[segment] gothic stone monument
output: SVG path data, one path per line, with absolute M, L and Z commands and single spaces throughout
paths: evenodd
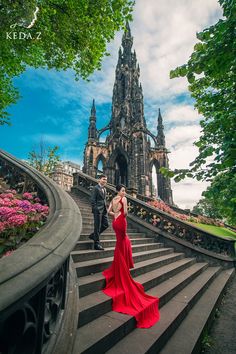
M 85 147 L 84 154 L 84 163 L 83 172 L 95 177 L 98 175 L 98 166 L 102 161 L 103 171 L 107 176 L 109 183 L 114 184 L 122 183 L 126 185 L 129 190 L 149 197 L 154 195 L 154 184 L 152 178 L 152 170 L 154 165 L 156 169 L 157 187 L 157 195 L 164 201 L 170 204 L 173 203 L 170 180 L 162 175 L 159 171 L 160 167 L 168 167 L 168 152 L 165 145 L 164 129 L 160 109 L 159 110 L 157 129 L 157 135 L 152 134 L 147 127 L 144 115 L 144 111 L 142 87 L 139 81 L 140 71 L 138 63 L 137 65 L 136 53 L 131 51 L 133 40 L 131 34 L 129 25 L 127 23 L 127 27 L 122 39 L 122 43 L 123 51 L 120 47 L 113 92 L 112 105 L 112 116 L 108 125 L 100 130 L 96 129 L 96 111 L 94 99 L 92 105 L 88 131 L 88 140 Z M 109 134 L 104 142 L 99 141 L 100 135 L 109 129 Z M 151 145 L 150 139 L 154 141 L 153 148 Z

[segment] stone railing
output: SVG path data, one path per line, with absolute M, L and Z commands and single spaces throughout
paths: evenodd
M 218 237 L 202 230 L 199 228 L 195 227 L 188 223 L 180 220 L 162 211 L 157 209 L 138 199 L 127 195 L 128 207 L 129 216 L 132 215 L 153 226 L 159 231 L 163 231 L 167 235 L 175 236 L 173 237 L 177 240 L 182 240 L 200 250 L 207 250 L 226 259 L 228 258 L 234 260 L 235 258 L 235 241 L 231 239 Z M 79 172 L 79 173 L 74 174 L 74 188 L 81 188 L 85 190 L 90 191 L 97 182 L 95 179 L 85 174 Z M 108 195 L 108 200 L 111 200 L 116 193 L 114 187 L 108 184 L 106 188 Z
M 50 212 L 45 224 L 30 240 L 13 252 L 10 256 L 4 257 L 0 260 L 0 353 L 31 354 L 57 354 L 72 353 L 78 318 L 78 292 L 76 276 L 71 265 L 70 253 L 79 238 L 82 226 L 81 214 L 77 206 L 70 196 L 52 181 L 27 164 L 20 161 L 4 151 L 0 150 L 0 178 L 2 182 L 19 193 L 27 191 L 36 194 L 40 199 L 48 204 Z

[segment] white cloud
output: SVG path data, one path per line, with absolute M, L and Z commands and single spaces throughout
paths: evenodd
M 202 30 L 217 20 L 222 13 L 219 4 L 217 0 L 193 0 L 189 1 L 185 0 L 168 0 L 146 0 L 144 5 L 142 1 L 138 1 L 135 7 L 133 28 L 134 44 L 141 69 L 141 79 L 143 83 L 144 91 L 146 98 L 155 99 L 159 96 L 163 98 L 187 91 L 187 83 L 185 79 L 177 79 L 169 80 L 169 74 L 170 70 L 185 63 L 188 59 L 196 42 L 196 32 Z
M 196 110 L 195 111 L 193 106 L 187 105 L 172 105 L 174 106 L 170 106 L 166 112 L 165 117 L 165 121 L 167 122 L 186 123 L 198 123 L 200 117 L 197 111 Z
M 189 148 L 193 146 L 193 142 L 197 140 L 199 138 L 201 129 L 199 125 L 189 125 L 185 126 L 179 126 L 172 128 L 167 132 L 166 136 L 166 140 L 167 146 L 171 151 L 179 149 Z
M 210 183 L 204 182 L 199 182 L 191 179 L 187 179 L 178 183 L 172 182 L 171 186 L 174 192 L 174 202 L 181 208 L 188 209 L 193 207 L 201 197 L 201 195 L 202 191 L 206 190 L 206 189 L 209 184 Z
M 145 4 L 141 1 L 136 2 L 134 14 L 133 16 L 134 20 L 130 25 L 134 41 L 133 49 L 135 49 L 137 54 L 137 59 L 140 65 L 142 83 L 146 100 L 169 100 L 177 95 L 187 91 L 187 82 L 185 78 L 169 79 L 169 72 L 176 67 L 185 63 L 192 52 L 194 44 L 196 43 L 196 32 L 202 30 L 217 20 L 221 14 L 220 7 L 217 0 L 193 0 L 189 1 L 185 0 L 169 0 L 168 2 L 164 0 L 145 0 Z M 85 82 L 81 80 L 77 82 L 74 79 L 74 74 L 71 70 L 64 72 L 51 71 L 45 75 L 45 70 L 37 70 L 37 74 L 33 73 L 33 80 L 30 80 L 30 85 L 42 84 L 42 77 L 44 80 L 43 87 L 55 93 L 56 100 L 58 105 L 63 105 L 69 102 L 79 100 L 82 105 L 90 105 L 93 98 L 100 104 L 111 102 L 112 91 L 115 75 L 115 70 L 122 33 L 118 33 L 115 37 L 114 41 L 108 45 L 108 50 L 111 55 L 104 58 L 102 65 L 102 70 L 96 72 L 90 78 L 91 82 Z M 36 79 L 38 74 L 40 81 Z
M 193 145 L 194 141 L 198 140 L 200 133 L 200 126 L 196 125 L 188 125 L 186 126 L 178 126 L 173 128 L 169 130 L 166 136 L 167 146 L 170 147 L 169 161 L 171 169 L 184 169 L 189 168 L 189 164 L 196 158 L 198 151 L 197 147 Z M 195 180 L 193 179 L 187 178 L 177 183 L 172 180 L 171 184 L 173 192 L 174 201 L 179 207 L 184 208 L 192 208 L 201 197 L 201 193 L 206 189 L 209 183 Z

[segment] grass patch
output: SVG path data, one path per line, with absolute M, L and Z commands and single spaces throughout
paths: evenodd
M 191 222 L 191 224 L 199 228 L 204 230 L 205 231 L 209 232 L 217 236 L 224 237 L 222 238 L 227 237 L 236 240 L 236 233 L 226 228 L 222 227 L 214 226 L 215 225 L 210 225 L 199 223 L 197 223 Z

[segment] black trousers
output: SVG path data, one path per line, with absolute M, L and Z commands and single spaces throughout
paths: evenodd
M 95 242 L 99 242 L 100 241 L 99 237 L 102 232 L 107 229 L 109 225 L 108 220 L 107 210 L 105 209 L 101 212 L 95 211 L 94 214 L 94 240 Z

